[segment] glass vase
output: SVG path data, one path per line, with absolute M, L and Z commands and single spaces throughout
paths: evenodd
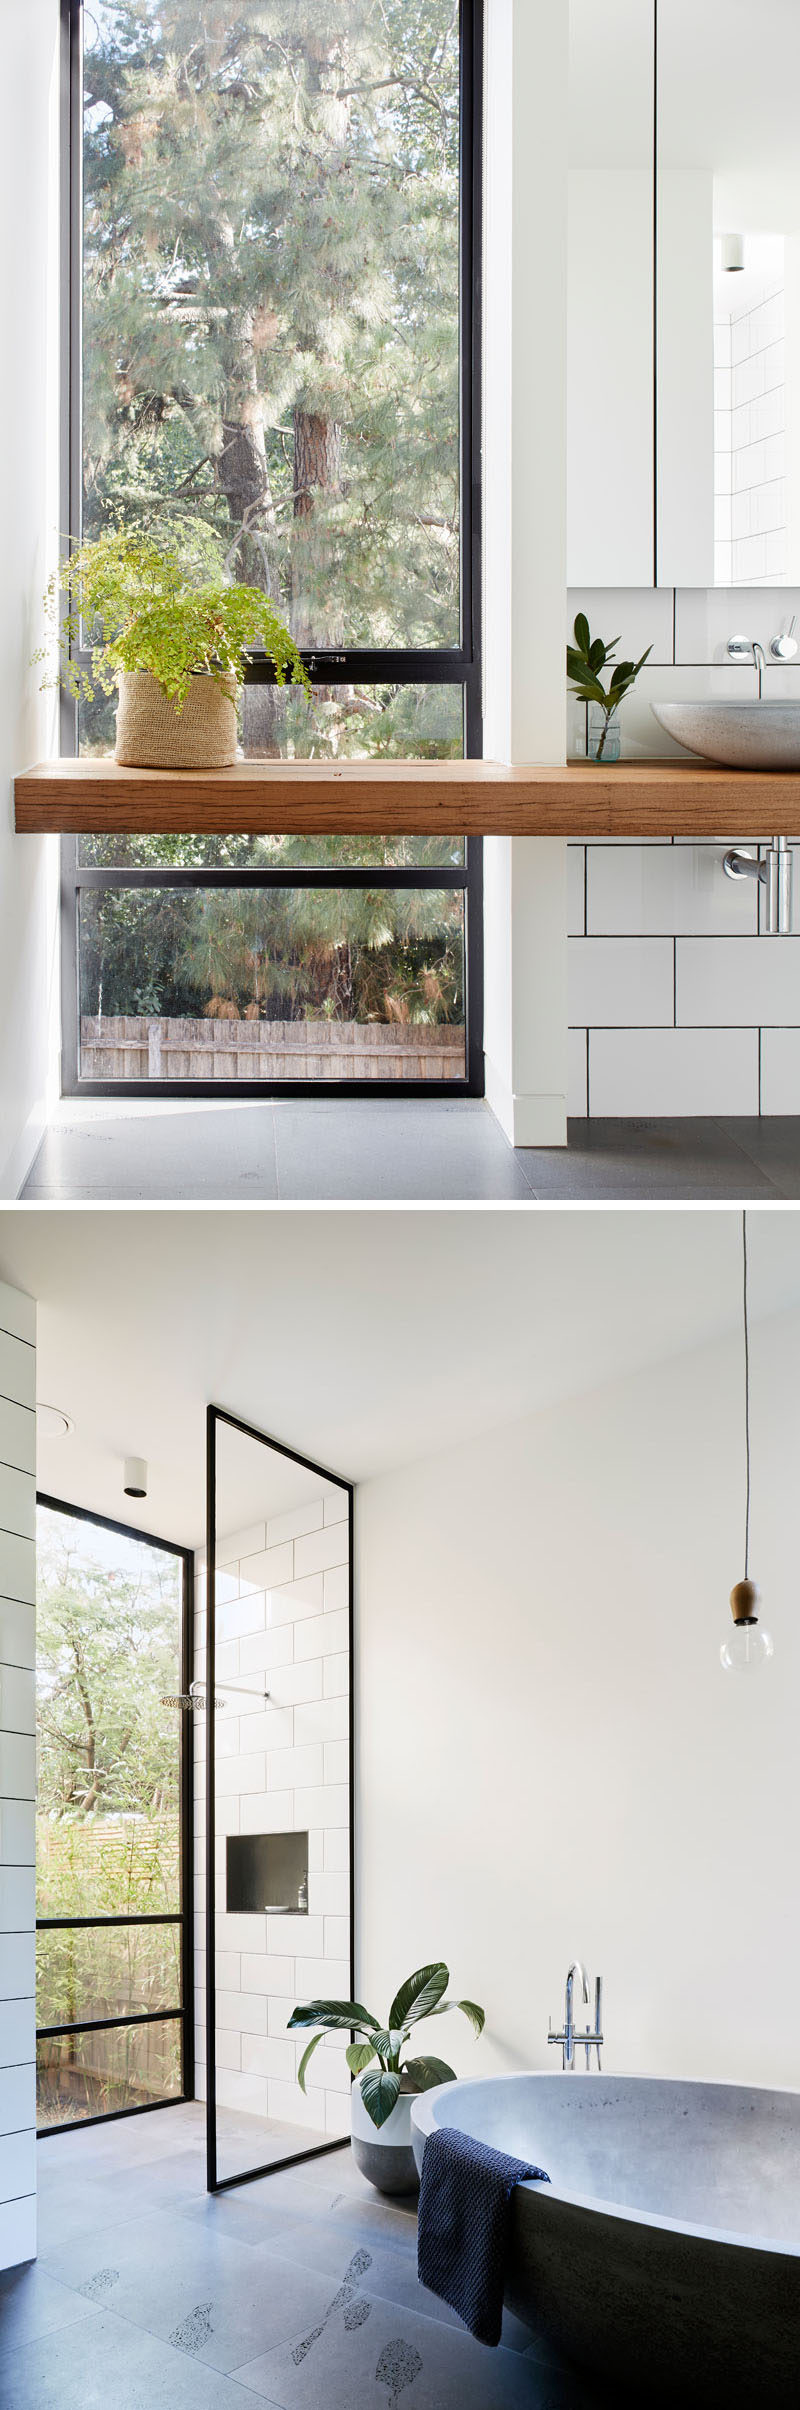
M 619 716 L 616 710 L 607 716 L 598 705 L 590 705 L 588 715 L 587 759 L 607 765 L 620 760 L 621 744 Z

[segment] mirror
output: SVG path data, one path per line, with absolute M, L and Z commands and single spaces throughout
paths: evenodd
M 743 586 L 796 584 L 800 573 L 800 145 L 796 99 L 800 82 L 800 13 L 794 0 L 761 0 L 757 9 L 734 0 L 658 0 L 657 348 L 658 582 L 663 584 Z
M 800 84 L 800 11 L 795 0 L 702 0 L 603 0 L 570 0 L 568 331 L 568 581 L 571 586 L 796 586 L 800 581 L 800 152 L 796 97 Z

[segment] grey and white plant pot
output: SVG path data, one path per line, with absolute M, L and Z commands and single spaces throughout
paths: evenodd
M 202 672 L 192 677 L 182 709 L 178 710 L 155 677 L 146 671 L 120 672 L 115 757 L 121 765 L 156 769 L 228 767 L 236 761 L 238 732 L 236 708 L 237 682 L 231 674 L 220 680 Z
M 361 2081 L 357 2079 L 352 2088 L 352 2141 L 353 2155 L 360 2172 L 381 2192 L 387 2194 L 404 2194 L 418 2191 L 419 2181 L 411 2139 L 411 2104 L 415 2094 L 411 2087 L 401 2093 L 389 2117 L 380 2128 L 376 2128 L 363 2103 Z

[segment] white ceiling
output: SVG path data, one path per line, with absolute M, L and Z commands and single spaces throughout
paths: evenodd
M 41 1446 L 39 1478 L 44 1489 L 186 1544 L 204 1537 L 205 1403 L 211 1399 L 347 1478 L 361 1480 L 693 1346 L 736 1325 L 740 1312 L 740 1217 L 735 1210 L 382 1210 L 25 1209 L 0 1212 L 0 1275 L 39 1299 L 39 1394 L 74 1417 L 73 1435 Z M 767 1208 L 750 1214 L 753 1319 L 800 1301 L 800 1215 Z M 131 1452 L 150 1460 L 150 1492 L 142 1508 L 122 1496 L 122 1458 Z

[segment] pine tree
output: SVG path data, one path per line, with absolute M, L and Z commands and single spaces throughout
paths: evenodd
M 102 0 L 94 0 L 85 63 L 84 491 L 87 534 L 114 516 L 189 529 L 204 521 L 221 566 L 274 595 L 303 647 L 443 646 L 457 642 L 459 621 L 458 298 L 458 0 Z M 276 1019 L 313 1011 L 345 1017 L 451 1018 L 464 1009 L 460 896 L 398 890 L 362 895 L 328 889 L 283 896 L 106 893 L 83 914 L 82 1010 L 195 1013 L 212 993 Z M 316 696 L 312 735 L 303 697 L 248 685 L 243 702 L 245 751 L 459 753 L 456 688 L 442 738 L 442 700 L 424 690 L 330 688 Z M 181 861 L 385 861 L 384 841 L 328 839 L 182 842 Z M 459 856 L 447 839 L 393 841 L 390 859 L 434 862 Z M 168 839 L 135 856 L 170 860 Z M 250 935 L 269 922 L 255 969 Z

